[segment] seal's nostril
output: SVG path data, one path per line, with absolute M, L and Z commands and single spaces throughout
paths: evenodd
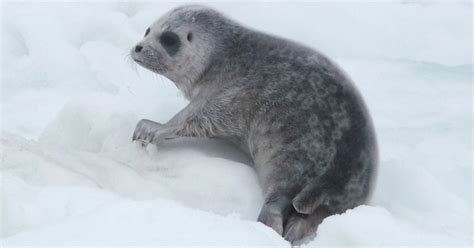
M 143 47 L 141 45 L 137 45 L 135 48 L 135 52 L 137 52 L 137 53 L 141 51 Z

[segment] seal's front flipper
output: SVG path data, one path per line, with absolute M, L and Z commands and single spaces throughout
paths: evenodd
M 140 141 L 142 146 L 146 146 L 150 143 L 153 143 L 154 138 L 155 134 L 158 130 L 162 129 L 163 125 L 159 123 L 149 120 L 145 119 L 141 119 L 137 124 L 134 132 L 132 137 L 132 141 Z

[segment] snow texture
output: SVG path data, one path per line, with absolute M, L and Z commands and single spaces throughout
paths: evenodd
M 187 103 L 171 82 L 134 65 L 126 55 L 154 20 L 179 3 L 83 2 L 66 3 L 54 2 L 7 3 L 2 3 L 1 148 L 1 242 L 4 247 L 28 245 L 42 246 L 63 245 L 103 246 L 129 245 L 140 246 L 161 245 L 274 246 L 287 247 L 291 246 L 271 229 L 255 221 L 262 203 L 262 195 L 249 159 L 232 146 L 217 140 L 183 139 L 168 142 L 158 149 L 151 147 L 144 149 L 130 142 L 136 121 L 144 117 L 164 123 Z M 379 2 L 262 3 L 215 3 L 209 4 L 247 26 L 302 42 L 329 55 L 351 75 L 365 98 L 374 119 L 381 152 L 377 184 L 369 206 L 360 206 L 343 214 L 327 218 L 320 226 L 317 236 L 303 247 L 337 246 L 452 246 L 472 244 L 472 130 L 472 38 L 472 3 L 465 1 L 434 3 L 427 1 Z

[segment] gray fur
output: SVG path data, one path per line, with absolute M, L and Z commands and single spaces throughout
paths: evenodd
M 179 137 L 199 137 L 220 138 L 233 142 L 253 159 L 266 199 L 258 220 L 271 227 L 287 239 L 294 243 L 314 234 L 319 223 L 327 216 L 340 213 L 366 202 L 370 193 L 377 164 L 377 146 L 371 119 L 360 95 L 347 75 L 325 56 L 318 52 L 297 43 L 246 28 L 211 9 L 200 6 L 184 6 L 171 11 L 151 26 L 149 34 L 137 45 L 144 47 L 139 53 L 132 49 L 131 55 L 141 65 L 172 80 L 191 102 L 165 125 L 144 119 L 138 123 L 133 139 L 148 143 L 158 144 L 164 140 Z M 159 39 L 164 32 L 174 32 L 180 40 L 178 48 L 164 48 Z

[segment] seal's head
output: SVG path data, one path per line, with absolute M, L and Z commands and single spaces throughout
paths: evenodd
M 168 78 L 175 83 L 178 88 L 184 92 L 185 96 L 189 97 L 192 86 L 210 65 L 213 56 L 217 56 L 215 52 L 219 42 L 213 34 L 222 30 L 222 22 L 227 20 L 217 12 L 211 9 L 201 6 L 183 6 L 170 11 L 146 29 L 144 37 L 131 51 L 131 56 L 136 63 L 154 72 L 162 75 Z

